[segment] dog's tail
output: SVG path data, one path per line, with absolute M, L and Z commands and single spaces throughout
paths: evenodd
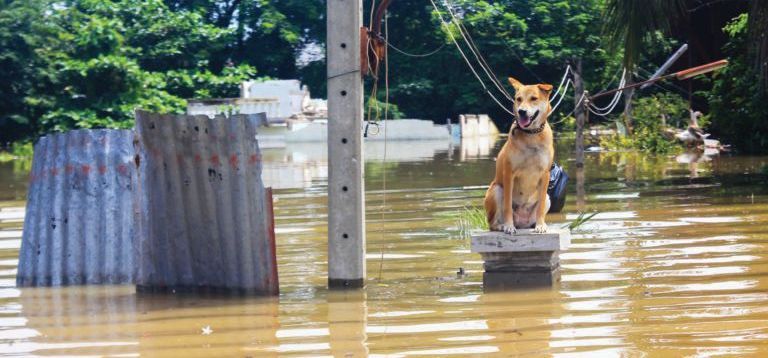
M 497 210 L 501 210 L 499 203 L 497 191 L 498 190 L 496 182 L 492 182 L 489 186 L 485 197 L 484 204 L 488 224 L 490 228 L 493 228 L 495 225 Z

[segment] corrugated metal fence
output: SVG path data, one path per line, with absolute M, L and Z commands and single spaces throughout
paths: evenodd
M 140 264 L 136 284 L 142 290 L 236 291 L 246 293 L 274 294 L 278 292 L 277 272 L 271 210 L 271 201 L 261 179 L 261 155 L 255 138 L 260 121 L 265 120 L 264 116 L 236 115 L 229 118 L 222 117 L 159 115 L 138 111 L 136 117 L 136 128 L 140 157 L 141 209 L 143 215 L 138 251 Z
M 222 117 L 160 115 L 137 111 L 135 132 L 128 130 L 80 130 L 43 137 L 35 146 L 17 282 L 19 286 L 53 286 L 77 284 L 121 284 L 136 283 L 140 290 L 194 290 L 268 294 L 278 293 L 271 191 L 264 188 L 261 176 L 261 157 L 255 136 L 259 124 L 266 120 L 264 115 L 236 115 L 229 118 Z
M 135 276 L 134 248 L 137 216 L 134 205 L 137 175 L 134 163 L 133 132 L 129 130 L 78 130 L 43 137 L 35 144 L 21 250 L 17 276 L 18 286 L 37 286 L 83 284 L 117 284 L 132 283 Z

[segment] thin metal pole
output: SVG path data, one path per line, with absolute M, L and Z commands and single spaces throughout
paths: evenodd
M 649 79 L 655 79 L 662 75 L 665 72 L 685 53 L 688 48 L 688 44 L 683 44 L 673 55 L 668 58 L 663 65 L 659 67 L 655 73 Z M 641 89 L 644 89 L 651 85 L 651 83 L 648 83 L 641 86 Z M 691 67 L 690 60 L 690 52 L 689 54 L 689 62 L 688 66 Z
M 676 76 L 677 73 L 670 74 L 653 79 L 646 80 L 641 82 L 637 82 L 630 85 L 619 88 L 598 93 L 589 98 L 591 100 L 621 91 L 628 89 L 635 88 L 641 86 L 645 84 L 652 83 L 659 81 Z
M 619 88 L 599 93 L 591 97 L 591 100 L 620 91 L 633 88 L 655 82 L 674 77 L 680 80 L 688 79 L 699 75 L 717 70 L 728 65 L 728 60 L 720 60 L 679 71 L 678 72 L 655 78 L 648 79 L 644 81 L 635 83 Z
M 363 168 L 364 161 L 362 147 L 363 91 L 361 68 L 361 44 L 362 0 L 327 0 L 327 38 L 328 136 L 329 175 L 328 184 L 328 283 L 330 288 L 362 288 L 365 284 L 366 267 L 365 260 L 365 218 Z

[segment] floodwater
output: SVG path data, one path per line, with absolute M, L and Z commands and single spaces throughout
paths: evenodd
M 506 292 L 483 293 L 481 261 L 458 232 L 456 216 L 467 205 L 480 205 L 485 187 L 492 177 L 498 142 L 452 144 L 441 142 L 388 143 L 386 163 L 383 144 L 370 143 L 366 165 L 368 252 L 368 286 L 364 291 L 328 292 L 326 285 L 326 209 L 327 159 L 322 145 L 300 145 L 264 151 L 266 182 L 274 186 L 281 293 L 279 298 L 201 298 L 166 295 L 136 295 L 131 286 L 18 289 L 14 287 L 23 216 L 26 172 L 22 165 L 0 164 L 0 353 L 14 355 L 223 356 L 371 356 L 448 355 L 609 356 L 768 356 L 768 177 L 760 172 L 768 157 L 725 156 L 694 164 L 686 164 L 691 158 L 650 158 L 637 154 L 589 153 L 584 173 L 578 174 L 568 158 L 570 143 L 561 140 L 557 150 L 571 177 L 565 214 L 549 215 L 550 226 L 572 220 L 578 210 L 601 212 L 574 235 L 572 247 L 561 255 L 561 282 L 552 287 Z M 210 334 L 202 334 L 202 327 L 210 327 Z M 462 267 L 468 275 L 455 274 Z

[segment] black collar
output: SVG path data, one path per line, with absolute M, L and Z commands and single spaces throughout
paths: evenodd
M 517 122 L 517 121 L 516 117 L 512 125 L 512 132 L 513 136 L 516 130 L 519 130 L 523 132 L 531 135 L 533 134 L 537 134 L 543 131 L 545 127 L 546 123 L 546 121 L 542 121 L 541 125 L 537 128 L 533 129 L 525 129 L 519 126 Z

